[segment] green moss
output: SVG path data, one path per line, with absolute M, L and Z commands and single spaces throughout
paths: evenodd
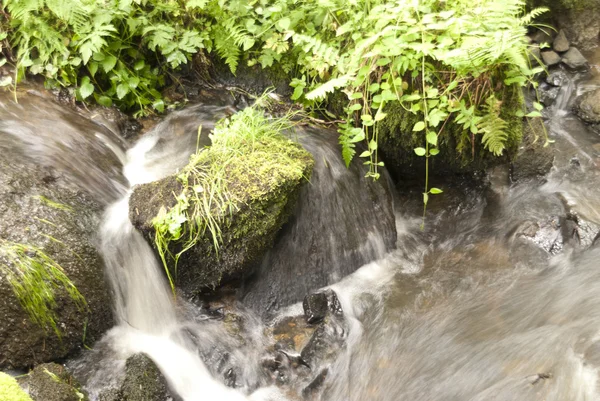
M 15 379 L 8 375 L 4 373 L 0 372 L 0 400 L 5 401 L 33 401 L 20 387 Z

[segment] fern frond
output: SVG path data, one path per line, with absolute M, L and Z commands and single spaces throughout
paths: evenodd
M 334 78 L 315 88 L 305 95 L 306 99 L 311 100 L 323 100 L 328 94 L 333 92 L 337 89 L 346 86 L 351 79 L 351 76 L 345 75 L 340 77 Z
M 496 99 L 492 94 L 487 100 L 484 109 L 486 113 L 482 118 L 478 125 L 478 129 L 483 133 L 482 142 L 485 148 L 491 152 L 496 156 L 501 156 L 505 148 L 505 144 L 508 138 L 508 134 L 507 130 L 508 126 L 507 122 L 500 118 L 500 114 L 502 102 Z
M 232 73 L 235 75 L 239 61 L 241 51 L 238 46 L 233 46 L 229 39 L 229 35 L 224 31 L 220 31 L 216 33 L 214 40 L 214 44 L 218 54 L 225 60 L 226 65 L 228 65 Z

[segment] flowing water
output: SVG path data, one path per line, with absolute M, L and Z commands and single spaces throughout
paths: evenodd
M 284 227 L 278 241 L 257 272 L 225 308 L 237 321 L 234 331 L 227 319 L 214 319 L 215 312 L 171 292 L 155 254 L 128 220 L 128 197 L 132 186 L 165 177 L 184 165 L 198 143 L 197 125 L 209 130 L 215 120 L 232 112 L 229 106 L 195 106 L 171 115 L 124 153 L 118 140 L 93 125 L 97 139 L 123 163 L 122 173 L 90 166 L 88 181 L 80 165 L 63 156 L 63 144 L 58 139 L 26 144 L 34 129 L 24 133 L 24 153 L 37 151 L 44 161 L 75 172 L 76 181 L 108 203 L 100 233 L 100 246 L 113 292 L 117 325 L 90 351 L 68 365 L 95 401 L 104 390 L 119 385 L 128 356 L 142 352 L 152 358 L 165 376 L 176 400 L 298 400 L 303 390 L 327 369 L 318 391 L 305 397 L 321 400 L 600 400 L 600 249 L 593 244 L 600 225 L 600 139 L 569 112 L 574 95 L 597 87 L 594 78 L 584 74 L 569 77 L 554 105 L 545 112 L 556 155 L 553 171 L 544 179 L 510 184 L 507 170 L 494 170 L 486 186 L 455 181 L 430 203 L 425 230 L 420 229 L 422 204 L 417 190 L 394 195 L 394 211 L 386 188 L 365 183 L 357 166 L 345 171 L 324 131 L 308 128 L 297 132 L 299 141 L 316 157 L 314 180 L 303 190 L 294 218 Z M 327 284 L 338 294 L 344 317 L 336 332 L 342 341 L 325 365 L 296 366 L 297 373 L 274 379 L 265 373 L 264 363 L 274 351 L 270 327 L 301 311 L 298 302 L 305 294 Z

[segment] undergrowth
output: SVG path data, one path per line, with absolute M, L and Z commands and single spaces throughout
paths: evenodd
M 33 322 L 46 331 L 52 329 L 60 339 L 61 333 L 57 325 L 57 306 L 56 298 L 59 292 L 65 292 L 80 310 L 85 310 L 87 306 L 86 300 L 65 273 L 62 267 L 49 256 L 40 249 L 30 245 L 0 240 L 0 270 L 6 277 L 16 297 Z
M 179 258 L 205 236 L 210 238 L 214 250 L 217 257 L 222 240 L 221 229 L 231 215 L 237 211 L 239 206 L 245 203 L 252 194 L 252 189 L 240 184 L 240 175 L 247 174 L 238 169 L 240 164 L 251 165 L 251 160 L 258 159 L 263 163 L 276 163 L 280 169 L 287 169 L 302 174 L 303 164 L 290 149 L 301 149 L 281 133 L 294 127 L 293 112 L 280 117 L 268 117 L 261 107 L 266 102 L 267 96 L 262 96 L 252 107 L 248 107 L 230 117 L 220 121 L 209 135 L 212 144 L 208 147 L 199 149 L 190 158 L 188 165 L 178 174 L 177 179 L 183 188 L 179 194 L 174 194 L 176 201 L 175 205 L 167 209 L 163 207 L 152 221 L 155 232 L 154 240 L 171 285 L 174 290 L 174 278 Z M 169 269 L 170 261 L 174 267 L 173 273 Z M 252 183 L 257 186 L 266 183 Z M 200 126 L 199 135 L 203 134 Z
M 198 53 L 217 53 L 235 74 L 241 63 L 279 68 L 288 74 L 293 91 L 292 99 L 317 109 L 334 93 L 342 91 L 348 100 L 338 129 L 342 156 L 347 165 L 356 155 L 356 143 L 364 141 L 366 149 L 359 155 L 369 167 L 368 176 L 378 179 L 383 162 L 378 157 L 379 123 L 387 117 L 388 104 L 397 103 L 420 118 L 411 130 L 422 134 L 422 145 L 413 150 L 427 161 L 439 153 L 438 142 L 448 122 L 455 122 L 467 132 L 472 145 L 477 141 L 496 156 L 503 154 L 508 138 L 505 121 L 501 118 L 503 85 L 536 85 L 532 78 L 544 68 L 531 68 L 528 55 L 527 28 L 544 9 L 537 9 L 525 15 L 525 0 L 230 0 L 74 0 L 67 2 L 55 0 L 5 0 L 3 4 L 10 15 L 8 37 L 14 49 L 18 80 L 26 73 L 43 75 L 49 87 L 78 85 L 77 96 L 80 100 L 94 99 L 101 105 L 115 105 L 140 114 L 165 109 L 165 102 L 159 90 L 169 81 L 176 81 L 174 71 L 186 64 Z M 520 115 L 531 117 L 540 117 L 541 104 L 535 103 L 535 110 Z M 429 194 L 433 194 L 427 183 L 423 195 L 426 203 Z M 461 143 L 457 153 L 473 147 Z

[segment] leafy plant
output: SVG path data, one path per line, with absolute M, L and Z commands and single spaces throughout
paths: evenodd
M 65 273 L 61 266 L 39 248 L 29 245 L 0 240 L 0 271 L 6 275 L 15 295 L 33 322 L 45 330 L 52 329 L 60 339 L 61 333 L 57 325 L 56 300 L 57 291 L 64 291 L 81 311 L 87 308 L 86 300 Z

